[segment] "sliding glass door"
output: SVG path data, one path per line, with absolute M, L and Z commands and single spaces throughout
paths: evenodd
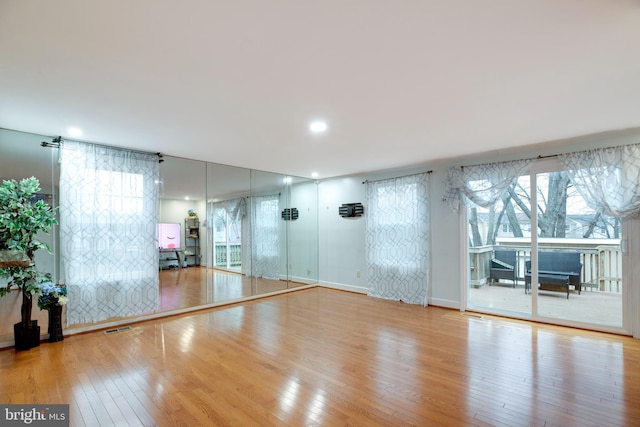
M 623 328 L 623 280 L 621 240 L 622 236 L 622 224 L 621 219 L 594 212 L 571 184 L 566 173 L 562 171 L 535 173 L 538 224 L 537 245 L 537 286 L 532 287 L 538 291 L 537 310 L 539 317 L 565 320 L 619 328 Z
M 467 308 L 474 310 L 534 319 L 548 322 L 618 332 L 629 332 L 630 326 L 624 315 L 627 290 L 625 286 L 626 257 L 622 250 L 626 227 L 621 219 L 597 213 L 589 208 L 557 161 L 553 159 L 534 163 L 528 173 L 515 179 L 496 204 L 486 209 L 472 204 L 467 208 L 469 269 L 467 289 Z
M 467 209 L 469 245 L 468 256 L 470 267 L 468 290 L 468 307 L 486 310 L 497 313 L 527 317 L 532 315 L 531 293 L 525 291 L 525 268 L 531 252 L 531 196 L 529 175 L 522 175 L 516 179 L 493 206 L 485 208 L 472 204 Z

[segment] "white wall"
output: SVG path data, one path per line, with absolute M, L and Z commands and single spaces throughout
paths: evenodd
M 367 292 L 369 288 L 366 279 L 365 240 L 365 217 L 353 218 L 343 218 L 338 215 L 338 207 L 344 203 L 362 202 L 367 215 L 364 181 L 382 179 L 428 171 L 426 167 L 413 169 L 338 178 L 322 181 L 319 186 L 319 219 L 320 239 L 319 243 L 320 279 L 323 285 L 359 292 Z M 454 308 L 459 307 L 460 296 L 459 229 L 459 218 L 441 201 L 443 170 L 434 170 L 429 176 L 431 196 L 431 266 L 432 285 L 429 297 L 430 304 Z
M 430 209 L 431 249 L 431 291 L 429 297 L 430 304 L 454 308 L 460 308 L 460 286 L 462 274 L 462 265 L 460 241 L 461 237 L 460 222 L 458 214 L 452 212 L 448 205 L 442 201 L 444 187 L 442 183 L 447 167 L 434 167 L 433 172 L 430 177 L 431 205 Z
M 291 198 L 288 206 L 299 210 L 299 218 L 294 221 L 282 221 L 283 226 L 288 227 L 288 252 L 289 276 L 292 280 L 307 283 L 315 283 L 319 278 L 318 265 L 318 193 L 315 181 L 310 181 L 291 185 Z
M 362 177 L 347 177 L 321 181 L 318 187 L 319 195 L 318 209 L 319 213 L 319 261 L 320 281 L 326 285 L 348 289 L 356 291 L 366 292 L 365 238 L 365 224 L 364 217 L 350 218 L 343 218 L 338 215 L 338 208 L 344 203 L 353 203 L 360 202 L 364 204 L 365 190 Z
M 429 304 L 455 308 L 460 308 L 461 283 L 466 265 L 461 238 L 460 215 L 452 212 L 448 205 L 442 201 L 444 187 L 442 181 L 449 167 L 537 157 L 601 147 L 640 143 L 640 129 L 619 131 L 541 144 L 524 148 L 503 150 L 476 156 L 461 157 L 416 168 L 323 180 L 319 185 L 319 237 L 320 280 L 323 285 L 361 292 L 367 292 L 365 257 L 365 226 L 364 217 L 348 220 L 338 216 L 338 206 L 343 203 L 362 202 L 367 214 L 364 180 L 375 180 L 433 170 L 429 177 L 431 196 L 431 288 L 429 296 Z M 633 301 L 640 302 L 640 297 L 636 296 Z M 359 270 L 362 277 L 356 277 Z

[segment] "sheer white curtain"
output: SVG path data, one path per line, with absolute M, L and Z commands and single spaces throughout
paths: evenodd
M 67 324 L 92 323 L 114 317 L 133 316 L 157 310 L 159 305 L 158 250 L 156 239 L 156 229 L 158 210 L 158 192 L 156 183 L 159 178 L 158 156 L 69 141 L 65 141 L 61 150 L 60 205 L 60 235 L 62 260 L 69 299 L 66 314 Z
M 251 230 L 252 239 L 251 240 L 252 245 L 251 268 L 251 276 L 260 277 L 267 279 L 279 280 L 280 273 L 280 224 L 279 195 L 251 196 L 251 218 L 249 226 Z
M 241 223 L 241 272 L 245 275 L 251 275 L 252 267 L 252 251 L 251 220 L 253 209 L 249 203 L 249 212 L 242 218 Z
M 367 182 L 365 211 L 367 279 L 370 296 L 426 306 L 429 287 L 429 206 L 428 173 L 371 182 Z
M 617 217 L 640 218 L 640 143 L 631 145 L 598 149 L 559 155 L 561 161 L 573 185 L 589 206 L 597 212 Z
M 465 197 L 469 200 L 482 207 L 488 207 L 496 203 L 512 182 L 528 170 L 534 159 L 519 160 L 460 167 L 451 167 L 443 180 L 445 188 L 443 198 L 449 205 L 453 211 L 457 212 L 461 203 L 465 203 Z
M 210 221 L 214 221 L 213 211 L 216 209 L 220 209 L 225 211 L 228 215 L 231 220 L 235 222 L 239 222 L 246 214 L 246 202 L 244 197 L 217 202 L 209 202 L 209 211 Z

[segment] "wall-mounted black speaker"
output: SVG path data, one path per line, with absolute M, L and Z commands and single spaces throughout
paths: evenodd
M 298 209 L 296 208 L 286 208 L 282 211 L 281 215 L 283 220 L 294 220 L 298 219 L 299 215 Z
M 364 206 L 360 203 L 347 203 L 339 207 L 339 215 L 342 217 L 358 217 L 364 215 Z

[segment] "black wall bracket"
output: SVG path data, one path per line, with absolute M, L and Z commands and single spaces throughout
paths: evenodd
M 346 203 L 339 207 L 339 215 L 344 218 L 353 217 L 361 217 L 364 213 L 364 206 L 360 203 Z
M 281 216 L 283 220 L 294 220 L 298 219 L 299 215 L 299 212 L 297 208 L 286 208 L 282 211 Z

